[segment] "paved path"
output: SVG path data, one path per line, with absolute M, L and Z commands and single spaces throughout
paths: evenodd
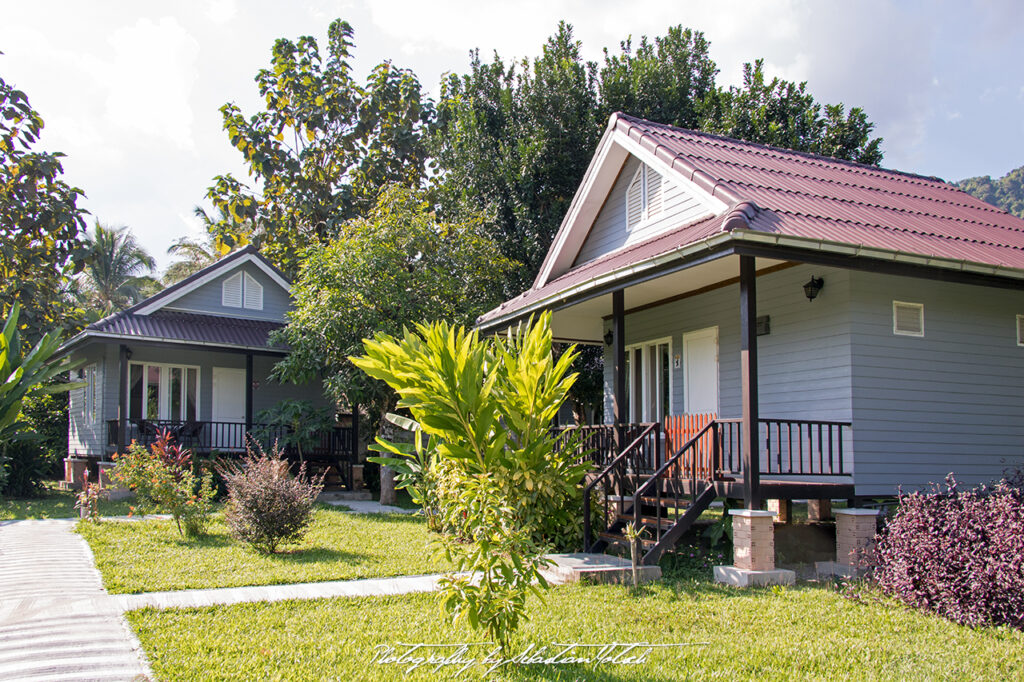
M 347 507 L 350 513 L 370 514 L 375 513 L 386 513 L 415 514 L 421 510 L 418 508 L 410 509 L 394 506 L 380 504 L 378 501 L 366 500 L 338 500 L 325 503 L 330 505 Z
M 150 679 L 151 672 L 138 641 L 123 618 L 121 605 L 104 590 L 87 543 L 72 531 L 74 520 L 0 522 L 0 680 L 131 680 Z

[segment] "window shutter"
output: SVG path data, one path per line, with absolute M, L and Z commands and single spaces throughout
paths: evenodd
M 643 165 L 635 175 L 627 190 L 627 230 L 632 230 L 641 221 L 643 214 Z
M 1024 315 L 1017 315 L 1016 319 L 1017 323 L 1017 346 L 1024 346 Z
M 242 273 L 237 273 L 225 279 L 222 285 L 222 305 L 226 307 L 237 308 L 242 307 Z
M 647 212 L 648 219 L 661 213 L 663 204 L 662 197 L 662 178 L 657 172 L 650 168 L 645 166 L 645 170 L 647 178 L 646 198 Z
M 244 278 L 244 307 L 248 309 L 259 310 L 263 310 L 263 286 L 253 277 L 249 273 L 245 273 Z
M 894 333 L 900 335 L 924 336 L 924 325 L 923 304 L 894 301 L 893 305 Z

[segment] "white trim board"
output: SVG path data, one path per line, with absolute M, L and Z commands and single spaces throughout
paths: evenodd
M 209 271 L 188 284 L 171 293 L 133 311 L 141 315 L 147 315 L 167 306 L 174 301 L 227 273 L 232 271 L 245 264 L 250 263 L 255 265 L 290 295 L 291 291 L 291 285 L 273 269 L 254 253 L 250 253 L 243 256 L 223 267 L 211 266 Z

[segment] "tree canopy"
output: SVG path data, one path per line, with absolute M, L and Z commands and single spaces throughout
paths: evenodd
M 159 283 L 150 275 L 156 264 L 154 259 L 140 244 L 127 227 L 114 228 L 105 226 L 97 220 L 92 231 L 86 238 L 89 257 L 81 278 L 80 294 L 81 300 L 93 317 L 98 318 L 128 307 L 161 289 Z
M 964 179 L 956 183 L 959 188 L 982 200 L 999 207 L 1019 217 L 1024 218 L 1024 165 L 1009 172 L 1001 178 L 994 179 L 990 176 L 983 176 Z
M 9 315 L 12 302 L 19 301 L 22 307 L 20 318 L 26 340 L 33 343 L 51 330 L 73 326 L 79 317 L 66 288 L 70 276 L 82 270 L 88 252 L 84 238 L 86 211 L 77 205 L 84 192 L 63 182 L 62 154 L 32 151 L 44 128 L 43 118 L 31 107 L 26 94 L 0 78 L 0 274 L 0 298 L 4 315 Z
M 232 102 L 222 106 L 223 125 L 232 145 L 242 153 L 255 186 L 249 186 L 229 174 L 216 177 L 206 197 L 231 220 L 220 220 L 213 228 L 217 237 L 231 247 L 242 237 L 256 244 L 265 256 L 292 276 L 299 271 L 298 252 L 309 242 L 330 241 L 348 219 L 364 214 L 374 205 L 379 188 L 393 181 L 416 187 L 423 178 L 426 157 L 421 128 L 432 117 L 432 106 L 421 97 L 420 84 L 413 73 L 384 61 L 376 67 L 363 87 L 354 80 L 350 63 L 353 31 L 348 23 L 337 19 L 329 26 L 326 56 L 322 57 L 315 38 L 277 39 L 272 51 L 271 67 L 259 70 L 255 81 L 267 108 L 248 117 Z
M 476 315 L 501 301 L 500 285 L 512 264 L 500 256 L 493 242 L 480 232 L 480 219 L 439 222 L 421 193 L 397 184 L 384 189 L 366 217 L 352 219 L 340 226 L 337 237 L 304 252 L 299 275 L 293 286 L 294 307 L 280 336 L 293 351 L 275 367 L 276 378 L 302 382 L 322 373 L 327 392 L 340 404 L 360 403 L 368 407 L 373 426 L 394 403 L 394 395 L 384 384 L 372 380 L 353 366 L 347 357 L 360 353 L 363 340 L 377 333 L 401 334 L 404 327 L 423 320 L 449 320 L 459 324 L 472 323 Z

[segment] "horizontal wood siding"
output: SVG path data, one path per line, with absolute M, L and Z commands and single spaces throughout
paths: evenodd
M 68 444 L 69 455 L 97 456 L 103 453 L 106 438 L 104 416 L 109 407 L 109 400 L 106 396 L 105 388 L 111 374 L 109 365 L 102 346 L 91 346 L 71 355 L 71 361 L 85 360 L 79 371 L 93 365 L 99 373 L 98 377 L 102 387 L 96 393 L 96 419 L 86 414 L 86 388 L 78 388 L 69 392 Z
M 1024 296 L 1019 292 L 858 272 L 853 274 L 852 314 L 854 437 L 858 465 L 857 494 L 894 494 L 897 482 L 907 488 L 925 488 L 932 482 L 941 482 L 949 472 L 968 486 L 997 478 L 1011 465 L 1024 465 L 1024 349 L 1016 345 L 1016 316 L 1024 311 Z M 924 304 L 924 337 L 905 336 L 893 334 L 893 300 Z
M 165 309 L 262 320 L 285 321 L 285 315 L 290 305 L 289 295 L 259 268 L 251 263 L 247 263 L 211 281 L 167 305 Z M 238 308 L 226 307 L 222 305 L 222 282 L 239 272 L 246 272 L 256 279 L 263 287 L 263 310 L 254 310 L 242 307 Z
M 257 415 L 262 410 L 271 408 L 283 400 L 303 400 L 310 401 L 319 407 L 330 407 L 333 403 L 323 396 L 322 384 L 316 381 L 304 384 L 296 384 L 288 382 L 280 382 L 269 377 L 276 361 L 272 358 L 264 357 L 254 357 L 254 376 L 259 383 L 259 387 L 254 393 L 254 410 Z
M 846 421 L 852 417 L 848 311 L 849 301 L 849 274 L 842 270 L 800 266 L 758 277 L 758 315 L 770 316 L 771 334 L 758 337 L 761 417 Z M 627 345 L 669 336 L 672 340 L 672 356 L 682 356 L 682 335 L 686 333 L 717 325 L 719 336 L 719 414 L 724 418 L 741 416 L 739 348 L 739 285 L 735 284 L 692 297 L 628 315 L 625 324 Z M 672 414 L 684 412 L 684 367 L 673 367 Z M 605 412 L 611 422 L 612 408 L 612 349 L 605 347 Z M 801 286 L 813 275 L 825 278 L 826 285 L 814 303 L 806 299 Z
M 653 220 L 641 223 L 632 233 L 626 230 L 626 191 L 641 162 L 631 155 L 627 160 L 584 242 L 574 263 L 574 267 L 616 250 L 630 243 L 635 243 L 671 228 L 687 224 L 708 213 L 705 207 L 667 178 L 662 178 L 663 194 L 663 212 Z

